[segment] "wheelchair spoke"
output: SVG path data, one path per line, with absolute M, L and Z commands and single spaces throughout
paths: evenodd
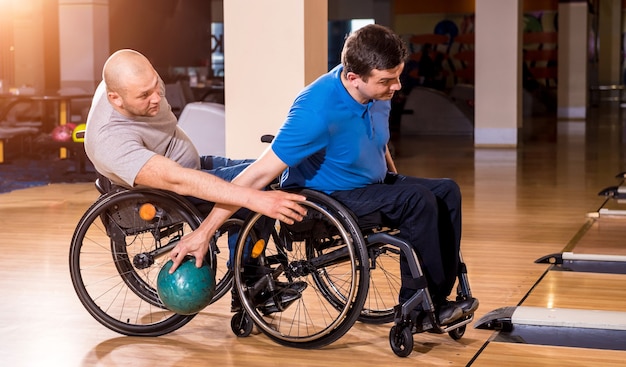
M 323 346 L 333 342 L 346 333 L 357 318 L 367 295 L 367 287 L 369 283 L 367 254 L 363 238 L 355 223 L 349 219 L 348 213 L 334 203 L 320 203 L 309 198 L 304 204 L 308 206 L 306 219 L 291 226 L 278 221 L 271 222 L 276 233 L 270 237 L 259 259 L 249 258 L 250 249 L 241 237 L 238 242 L 235 259 L 235 281 L 242 304 L 246 312 L 261 331 L 277 342 L 290 346 L 307 348 Z M 254 232 L 253 228 L 269 220 L 258 214 L 248 219 L 242 231 L 242 238 Z M 262 275 L 266 280 L 251 280 Z M 326 196 L 324 200 L 332 200 Z
M 95 319 L 112 330 L 127 335 L 155 336 L 173 331 L 188 322 L 193 316 L 181 316 L 164 308 L 156 292 L 156 279 L 161 268 L 167 259 L 167 252 L 173 248 L 175 241 L 199 225 L 201 218 L 184 209 L 184 204 L 156 191 L 144 190 L 130 190 L 103 195 L 85 214 L 76 228 L 70 248 L 70 271 L 74 287 L 82 303 Z M 139 217 L 137 207 L 146 202 L 153 202 L 162 216 L 149 221 Z

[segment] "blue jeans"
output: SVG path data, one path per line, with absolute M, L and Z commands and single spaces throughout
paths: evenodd
M 250 159 L 233 160 L 228 158 L 216 156 L 200 156 L 201 164 L 201 169 L 206 172 L 210 173 L 227 181 L 231 181 L 248 166 L 256 160 Z
M 249 165 L 254 162 L 254 159 L 234 160 L 228 158 L 216 156 L 202 156 L 200 158 L 202 171 L 209 173 L 226 181 L 230 182 Z M 203 216 L 207 216 L 213 207 L 214 203 L 198 198 L 191 196 L 186 197 L 191 203 L 195 205 Z M 245 219 L 249 211 L 247 212 L 243 212 L 236 218 Z
M 248 166 L 256 160 L 252 159 L 234 160 L 228 158 L 217 156 L 200 156 L 201 164 L 201 170 L 218 177 L 226 181 L 231 181 Z M 204 216 L 207 216 L 213 207 L 214 203 L 194 197 L 187 197 L 188 200 L 197 207 Z M 231 268 L 233 258 L 238 237 L 238 232 L 229 232 L 228 239 L 230 256 L 227 266 Z M 257 223 L 257 227 L 262 227 L 261 229 L 257 229 L 261 238 L 265 238 L 269 237 L 269 233 L 270 224 L 261 219 Z M 244 220 L 250 215 L 251 211 L 245 208 L 242 208 L 233 214 L 233 217 Z M 244 254 L 248 254 L 250 251 L 244 251 Z
M 382 215 L 383 224 L 400 230 L 398 236 L 410 244 L 421 260 L 421 265 L 426 277 L 431 295 L 436 304 L 443 302 L 450 293 L 455 283 L 458 268 L 461 232 L 461 194 L 458 186 L 452 179 L 437 179 L 419 178 L 393 174 L 388 174 L 384 183 L 370 185 L 358 189 L 334 192 L 330 195 L 345 205 L 359 218 L 378 212 Z M 400 294 L 400 302 L 405 302 L 419 286 L 413 280 L 406 259 L 402 255 L 400 267 L 402 279 Z

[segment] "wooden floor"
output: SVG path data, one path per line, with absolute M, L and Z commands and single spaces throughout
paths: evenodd
M 300 350 L 279 346 L 261 334 L 239 339 L 231 332 L 228 296 L 209 307 L 187 325 L 175 332 L 158 338 L 125 337 L 108 330 L 93 319 L 81 305 L 71 285 L 68 268 L 68 249 L 74 227 L 82 214 L 98 196 L 93 184 L 55 184 L 0 195 L 0 247 L 2 251 L 0 266 L 0 361 L 3 366 L 206 366 L 388 366 L 554 366 L 623 365 L 626 352 L 513 343 L 491 342 L 495 331 L 475 329 L 471 324 L 462 340 L 455 341 L 446 335 L 416 334 L 413 353 L 408 358 L 398 358 L 390 349 L 388 339 L 390 325 L 369 325 L 358 323 L 340 340 L 320 350 Z M 476 319 L 497 308 L 519 305 L 551 265 L 533 262 L 544 255 L 561 252 L 587 222 L 587 213 L 597 211 L 604 201 L 597 194 L 602 188 L 619 183 L 613 176 L 626 168 L 626 131 L 620 109 L 591 109 L 587 121 L 569 122 L 547 119 L 524 122 L 523 143 L 516 149 L 474 149 L 472 138 L 466 136 L 405 138 L 396 143 L 398 170 L 411 175 L 453 178 L 459 182 L 464 195 L 463 253 L 473 293 L 480 301 Z M 561 307 L 581 307 L 573 295 L 562 292 L 565 284 L 585 284 L 585 288 L 577 289 L 576 297 L 581 297 L 588 288 L 599 298 L 601 307 L 625 311 L 623 290 L 616 291 L 608 285 L 624 284 L 623 276 L 589 276 L 563 273 L 544 278 L 547 282 L 525 301 L 541 308 L 548 300 Z M 619 224 L 600 235 L 596 229 L 589 232 L 621 247 Z M 598 294 L 596 278 L 609 289 Z

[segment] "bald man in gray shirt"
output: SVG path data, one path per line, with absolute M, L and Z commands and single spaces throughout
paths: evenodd
M 128 187 L 143 186 L 172 191 L 184 196 L 188 196 L 236 208 L 243 207 L 290 224 L 302 219 L 306 211 L 299 203 L 305 200 L 304 196 L 275 190 L 262 191 L 229 183 L 246 165 L 232 165 L 238 163 L 219 157 L 215 158 L 227 165 L 223 167 L 211 167 L 214 174 L 201 170 L 201 159 L 191 141 L 179 127 L 165 96 L 163 82 L 147 58 L 137 51 L 126 49 L 116 52 L 110 56 L 103 68 L 103 80 L 96 90 L 88 116 L 85 138 L 85 150 L 97 171 L 116 184 Z M 195 231 L 181 239 L 181 243 L 192 240 L 204 242 L 207 251 L 212 231 L 205 221 Z M 201 266 L 202 258 L 196 256 L 196 266 Z M 171 268 L 172 273 L 178 264 Z

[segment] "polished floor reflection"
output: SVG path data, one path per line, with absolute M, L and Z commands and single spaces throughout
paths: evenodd
M 566 360 L 602 361 L 601 365 L 619 365 L 613 361 L 626 359 L 624 351 L 600 351 L 593 349 L 488 343 L 495 331 L 469 328 L 462 340 L 456 341 L 447 336 L 427 333 L 415 335 L 415 348 L 408 358 L 397 358 L 390 349 L 388 339 L 390 325 L 370 325 L 358 323 L 340 340 L 321 350 L 300 350 L 279 346 L 260 333 L 239 339 L 231 333 L 228 297 L 207 308 L 188 324 L 173 333 L 157 338 L 126 337 L 108 330 L 93 319 L 81 305 L 71 285 L 68 269 L 68 251 L 75 224 L 98 195 L 93 184 L 57 184 L 0 194 L 0 225 L 2 256 L 0 279 L 3 300 L 0 304 L 0 361 L 11 366 L 203 366 L 207 364 L 225 366 L 320 366 L 377 365 L 464 366 L 469 364 L 487 366 L 516 365 L 564 365 Z M 590 111 L 587 121 L 560 121 L 550 118 L 527 120 L 520 134 L 523 141 L 517 149 L 475 149 L 471 136 L 441 136 L 403 137 L 395 143 L 398 169 L 401 173 L 431 177 L 451 177 L 459 182 L 464 196 L 463 252 L 474 294 L 481 302 L 476 319 L 497 308 L 518 305 L 551 265 L 534 263 L 537 258 L 562 251 L 587 221 L 587 213 L 597 211 L 605 199 L 597 195 L 602 188 L 619 183 L 614 176 L 626 168 L 624 143 L 626 135 L 622 110 L 616 107 L 604 106 Z M 535 304 L 549 298 L 558 304 L 575 302 L 557 290 L 570 279 L 556 276 L 548 279 L 555 287 L 541 288 L 531 301 Z M 602 293 L 603 306 L 613 298 L 610 293 Z M 623 303 L 623 295 L 617 293 L 613 299 Z M 618 236 L 613 230 L 606 235 Z

